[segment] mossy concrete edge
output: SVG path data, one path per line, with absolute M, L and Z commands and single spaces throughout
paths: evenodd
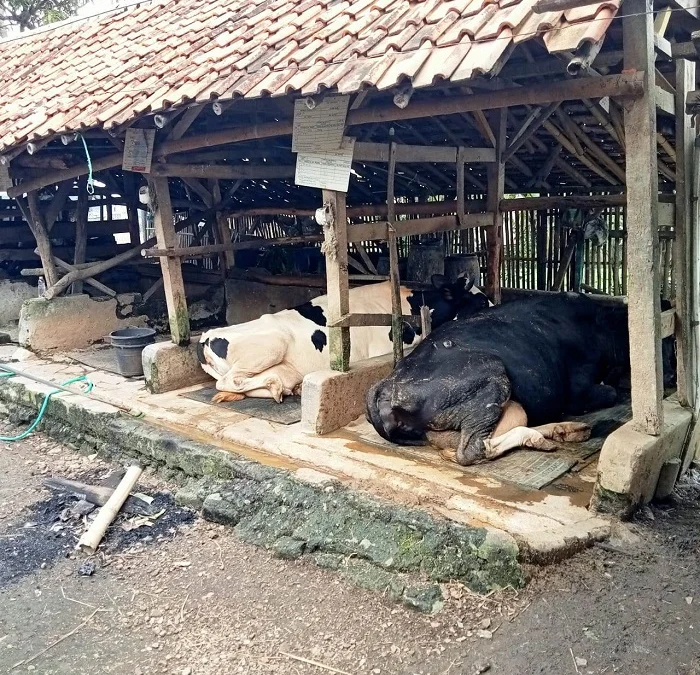
M 381 591 L 427 612 L 439 608 L 439 583 L 457 579 L 476 592 L 525 585 L 516 541 L 506 533 L 458 524 L 416 509 L 383 502 L 330 480 L 313 483 L 299 478 L 291 471 L 262 464 L 145 421 L 92 405 L 87 399 L 52 397 L 40 429 L 80 452 L 93 453 L 119 460 L 136 460 L 184 486 L 176 496 L 178 502 L 201 512 L 206 519 L 230 525 L 243 540 L 265 547 L 283 559 L 307 556 L 318 565 L 334 567 L 355 584 Z M 21 424 L 33 419 L 44 396 L 16 380 L 8 380 L 0 388 L 0 412 Z M 422 584 L 406 584 L 400 577 L 407 574 L 424 580 Z

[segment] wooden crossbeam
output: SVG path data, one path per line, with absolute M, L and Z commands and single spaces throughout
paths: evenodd
M 336 321 L 328 324 L 329 327 L 340 328 L 378 326 L 392 326 L 393 318 L 392 314 L 364 313 L 347 314 Z M 401 315 L 401 321 L 414 326 L 421 326 L 421 316 Z

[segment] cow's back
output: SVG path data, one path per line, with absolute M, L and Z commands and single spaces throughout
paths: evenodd
M 590 299 L 563 295 L 544 298 L 529 298 L 499 306 L 469 318 L 446 324 L 427 337 L 427 342 L 450 340 L 458 350 L 449 350 L 457 359 L 461 349 L 496 356 L 503 362 L 512 387 L 512 398 L 524 405 L 532 425 L 552 421 L 552 415 L 563 414 L 569 402 L 570 378 L 572 371 L 585 367 L 595 369 L 603 357 L 600 343 L 607 337 L 600 334 L 600 325 L 596 322 L 597 308 Z M 418 351 L 431 348 L 425 343 L 412 356 L 419 357 Z

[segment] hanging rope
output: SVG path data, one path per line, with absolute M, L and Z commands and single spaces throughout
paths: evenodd
M 54 394 L 61 393 L 62 390 L 57 389 L 50 392 L 45 396 L 36 418 L 32 424 L 23 432 L 18 435 L 13 437 L 5 436 L 0 436 L 0 441 L 11 442 L 22 440 L 31 434 L 41 421 L 44 415 L 50 399 Z M 79 376 L 62 383 L 63 387 L 81 381 L 85 381 L 87 386 L 85 393 L 89 393 L 93 388 L 93 383 L 88 380 L 86 376 Z M 11 377 L 16 374 L 7 372 L 1 372 L 0 377 Z
M 94 185 L 93 172 L 92 162 L 86 141 L 82 134 L 78 134 L 82 142 L 85 152 L 87 162 L 88 166 L 88 173 L 87 184 L 86 189 L 88 194 L 93 195 L 95 191 Z

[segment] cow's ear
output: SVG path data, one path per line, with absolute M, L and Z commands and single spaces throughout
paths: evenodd
M 458 282 L 463 285 L 464 291 L 469 292 L 474 285 L 474 279 L 470 276 L 466 276 L 466 273 L 462 273 L 458 278 Z
M 447 277 L 443 274 L 434 274 L 431 278 L 432 285 L 437 289 L 442 289 L 449 286 L 449 281 Z

